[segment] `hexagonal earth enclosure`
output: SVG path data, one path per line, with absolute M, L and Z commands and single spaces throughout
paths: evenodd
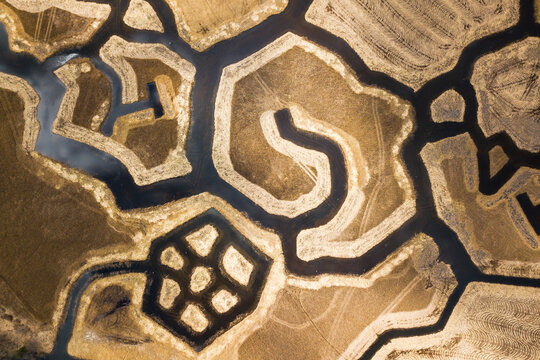
M 147 281 L 141 309 L 155 321 L 182 339 L 194 349 L 200 351 L 212 342 L 215 338 L 241 320 L 256 308 L 273 260 L 260 251 L 223 216 L 216 209 L 210 209 L 165 235 L 154 240 L 149 253 L 149 261 L 151 269 L 147 274 Z

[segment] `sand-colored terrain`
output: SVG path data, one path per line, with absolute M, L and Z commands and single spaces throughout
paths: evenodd
M 78 185 L 65 180 L 43 165 L 42 159 L 30 151 L 29 147 L 34 145 L 37 133 L 32 126 L 25 126 L 25 118 L 32 118 L 37 123 L 36 114 L 37 96 L 23 80 L 0 73 L 0 90 L 3 119 L 0 123 L 2 155 L 0 161 L 1 173 L 0 236 L 0 277 L 7 291 L 11 292 L 25 307 L 31 317 L 28 321 L 51 325 L 61 289 L 65 284 L 70 273 L 80 267 L 91 254 L 110 252 L 120 248 L 125 249 L 132 243 L 130 236 L 135 231 L 127 223 L 123 224 L 109 218 L 106 212 L 90 193 Z M 52 338 L 47 338 L 46 347 L 50 350 Z
M 315 0 L 306 14 L 306 20 L 329 31 L 345 40 L 358 54 L 372 70 L 384 72 L 416 90 L 429 80 L 451 69 L 456 63 L 463 48 L 473 41 L 489 34 L 503 30 L 515 24 L 519 18 L 518 1 L 510 0 L 488 1 L 471 1 L 449 0 L 440 1 L 424 0 L 390 0 L 386 1 L 368 0 Z
M 0 73 L 0 358 L 40 358 L 52 352 L 82 359 L 354 360 L 375 352 L 375 359 L 510 359 L 540 359 L 540 236 L 536 217 L 540 208 L 540 172 L 533 160 L 540 151 L 540 39 L 526 10 L 518 24 L 519 8 L 533 5 L 515 0 L 313 0 L 304 14 L 301 1 L 265 29 L 268 43 L 260 43 L 255 31 L 245 32 L 284 10 L 289 0 L 163 0 L 126 0 L 125 10 L 104 27 L 116 3 L 93 0 L 0 0 L 0 27 L 5 26 L 10 51 L 0 55 L 0 68 L 26 78 Z M 115 196 L 104 182 L 39 154 L 49 143 L 38 120 L 39 95 L 53 73 L 67 89 L 54 100 L 62 102 L 52 125 L 53 138 L 84 143 L 121 161 L 140 189 L 113 182 Z M 192 133 L 207 130 L 213 141 L 192 138 L 198 163 L 194 175 L 185 151 L 195 107 L 207 118 Z M 479 40 L 462 59 L 459 75 L 451 71 L 443 82 L 430 80 L 451 70 L 468 44 L 516 25 L 512 30 L 492 37 L 506 44 Z M 479 170 L 488 171 L 494 186 L 495 193 L 487 196 L 479 190 Z M 359 57 L 371 69 L 369 86 L 357 79 Z M 41 62 L 24 69 L 12 52 L 31 54 Z M 526 154 L 522 163 L 508 137 L 488 138 L 503 131 Z M 142 205 L 155 202 L 155 206 L 121 210 L 116 203 L 139 205 L 139 193 Z M 258 50 L 231 64 L 232 52 Z M 415 124 L 414 105 L 428 117 Z M 203 81 L 192 95 L 197 69 Z M 540 0 L 534 0 L 536 22 L 540 19 Z M 61 50 L 72 55 L 46 60 Z M 460 259 L 462 244 L 472 260 Z M 84 47 L 94 36 L 101 45 Z M 339 38 L 335 45 L 331 51 L 322 46 Z M 51 115 L 47 103 L 39 111 Z M 370 250 L 381 260 L 374 265 Z M 178 35 L 168 33 L 176 23 Z M 414 127 L 427 122 L 426 130 Z
M 535 359 L 540 357 L 539 337 L 540 329 L 540 290 L 536 288 L 480 283 L 470 283 L 452 313 L 448 322 L 442 331 L 432 335 L 392 340 L 375 355 L 374 360 L 447 359 L 507 359 L 518 360 Z
M 164 32 L 163 26 L 157 15 L 151 5 L 147 2 L 143 0 L 131 0 L 127 10 L 124 16 L 123 21 L 129 26 L 136 29 L 145 30 L 149 30 L 153 31 Z
M 430 324 L 436 321 L 456 283 L 448 266 L 437 261 L 438 251 L 436 246 L 427 236 L 421 235 L 395 254 L 391 255 L 381 266 L 365 276 L 358 279 L 351 278 L 340 282 L 338 277 L 331 281 L 331 276 L 323 277 L 317 282 L 297 279 L 289 281 L 289 285 L 281 291 L 270 317 L 260 330 L 243 344 L 238 351 L 238 359 L 266 359 L 267 353 L 279 353 L 281 359 L 358 359 L 381 332 L 394 328 L 406 328 Z
M 186 240 L 190 246 L 200 256 L 205 257 L 209 255 L 215 242 L 219 235 L 219 234 L 215 227 L 211 225 L 207 225 L 193 232 L 186 236 Z
M 39 0 L 35 1 L 25 0 L 1 0 L 0 5 L 0 20 L 6 27 L 8 34 L 10 49 L 15 52 L 26 52 L 31 54 L 42 61 L 58 50 L 72 46 L 86 43 L 107 18 L 111 10 L 109 5 L 73 0 Z
M 348 69 L 337 57 L 321 48 L 293 34 L 287 34 L 245 60 L 224 69 L 215 110 L 216 126 L 213 153 L 213 158 L 220 176 L 269 212 L 293 217 L 315 207 L 325 199 L 329 173 L 314 172 L 317 167 L 304 164 L 301 151 L 287 152 L 277 146 L 280 140 L 279 132 L 264 129 L 272 119 L 267 117 L 267 113 L 289 108 L 295 127 L 315 133 L 337 143 L 343 153 L 348 173 L 348 195 L 339 212 L 331 222 L 319 228 L 306 230 L 300 234 L 298 241 L 298 255 L 306 260 L 322 256 L 354 257 L 364 252 L 407 219 L 414 212 L 413 195 L 409 180 L 404 171 L 399 153 L 399 146 L 412 128 L 412 111 L 405 102 L 381 90 L 365 87 L 356 80 Z M 325 169 L 323 163 L 317 168 Z
M 167 4 L 173 11 L 180 36 L 192 46 L 196 51 L 203 51 L 219 41 L 233 37 L 265 20 L 269 16 L 281 12 L 287 5 L 288 0 L 233 0 L 225 2 L 218 0 L 208 0 L 204 1 L 192 0 L 166 0 Z
M 484 134 L 488 137 L 499 132 L 506 132 L 519 148 L 532 152 L 540 153 L 540 88 L 538 59 L 540 55 L 540 37 L 530 37 L 481 58 L 476 62 L 471 82 L 475 89 L 478 105 L 478 122 Z
M 151 358 L 173 359 L 178 357 L 178 351 L 172 347 L 159 341 L 154 334 L 146 332 L 141 320 L 142 314 L 137 310 L 141 304 L 142 292 L 144 288 L 145 276 L 141 274 L 129 274 L 115 277 L 115 282 L 109 283 L 105 280 L 100 280 L 93 284 L 90 290 L 93 294 L 92 301 L 88 303 L 85 297 L 80 310 L 85 314 L 79 321 L 84 323 L 84 328 L 78 324 L 75 329 L 73 338 L 69 346 L 69 351 L 72 356 L 89 359 L 116 359 L 123 358 L 136 359 Z
M 509 159 L 502 147 L 497 145 L 491 149 L 488 154 L 489 158 L 490 172 L 490 177 L 494 176 L 506 165 Z
M 5 188 L 13 187 L 12 176 L 29 170 L 38 175 L 26 176 L 38 182 L 39 190 L 27 195 L 17 187 L 18 194 L 26 197 L 20 203 L 25 215 L 35 205 L 36 211 L 29 213 L 37 226 L 20 227 L 5 225 L 6 237 L 11 237 L 10 232 L 15 230 L 16 243 L 4 242 L 9 249 L 1 254 L 9 257 L 7 262 L 2 261 L 2 276 L 14 284 L 12 298 L 17 296 L 24 301 L 23 307 L 33 313 L 31 319 L 20 319 L 25 313 L 10 306 L 1 320 L 2 333 L 7 335 L 13 350 L 26 343 L 31 351 L 50 351 L 55 332 L 63 312 L 66 299 L 73 283 L 85 269 L 107 262 L 146 258 L 151 241 L 211 207 L 221 210 L 245 235 L 256 242 L 262 251 L 274 257 L 274 265 L 283 275 L 283 260 L 278 259 L 282 254 L 279 241 L 275 235 L 261 230 L 220 199 L 205 193 L 188 199 L 174 202 L 160 207 L 126 212 L 118 209 L 112 194 L 103 183 L 42 157 L 34 152 L 39 126 L 36 115 L 38 98 L 31 88 L 18 78 L 2 74 L 2 86 L 18 93 L 28 106 L 13 112 L 19 114 L 17 123 L 9 121 L 2 123 L 8 128 L 5 146 L 10 146 L 10 141 L 19 148 L 6 149 L 5 153 L 14 155 L 23 166 L 15 170 L 6 157 L 8 168 Z M 283 282 L 278 274 L 272 271 L 268 280 L 273 284 L 264 290 L 260 303 L 263 309 L 273 303 L 272 297 Z M 3 217 L 4 222 L 12 220 L 19 224 L 22 213 L 12 210 L 12 200 L 6 199 L 3 203 L 10 208 L 9 212 L 14 217 Z M 27 267 L 28 256 L 39 257 L 34 263 L 38 275 Z M 2 106 L 17 104 L 17 98 L 5 96 Z M 41 241 L 45 227 L 52 229 L 45 244 Z M 16 193 L 7 191 L 3 193 L 13 198 L 19 198 Z M 45 277 L 37 286 L 33 283 L 37 276 Z M 179 260 L 171 257 L 172 265 L 178 268 Z M 168 340 L 177 345 L 178 340 L 170 335 Z M 65 219 L 75 221 L 72 226 L 66 226 Z M 47 192 L 42 184 L 50 184 L 51 190 Z M 29 339 L 40 340 L 35 347 Z M 17 305 L 14 301 L 6 300 L 6 304 Z M 52 260 L 49 264 L 42 260 L 48 257 Z M 183 345 L 182 349 L 188 352 L 193 351 Z M 30 161 L 23 160 L 22 154 L 29 157 Z M 28 240 L 21 243 L 20 236 Z M 19 135 L 18 143 L 13 133 Z M 22 179 L 16 185 L 25 184 Z M 227 299 L 219 301 L 226 305 Z M 28 231 L 20 235 L 21 230 Z M 20 297 L 22 291 L 25 298 Z M 30 252 L 27 257 L 24 252 Z
M 189 98 L 195 71 L 193 66 L 161 45 L 131 44 L 117 37 L 112 37 L 101 51 L 101 56 L 120 76 L 122 83 L 122 99 L 125 104 L 149 98 L 145 85 L 151 82 L 155 83 L 164 114 L 157 119 L 151 108 L 118 117 L 114 125 L 112 137 L 105 137 L 99 130 L 110 105 L 110 84 L 102 73 L 87 59 L 77 59 L 69 61 L 55 72 L 66 86 L 67 91 L 53 126 L 53 132 L 90 145 L 114 156 L 124 163 L 137 184 L 143 185 L 189 173 L 191 168 L 184 151 L 189 125 Z M 95 88 L 85 87 L 87 79 L 99 79 L 98 84 L 103 84 L 104 90 L 94 96 Z M 92 96 L 85 97 L 86 92 L 92 92 Z
M 36 350 L 50 351 L 55 332 L 64 311 L 69 292 L 75 282 L 85 270 L 97 265 L 128 260 L 144 260 L 148 255 L 149 247 L 152 241 L 212 207 L 225 215 L 227 219 L 245 236 L 253 241 L 259 249 L 274 259 L 273 267 L 267 278 L 268 285 L 264 289 L 256 312 L 252 313 L 256 318 L 264 317 L 265 311 L 275 300 L 275 296 L 285 280 L 281 246 L 277 236 L 258 227 L 221 199 L 207 193 L 202 194 L 154 208 L 128 211 L 119 210 L 111 193 L 104 183 L 91 178 L 84 174 L 65 167 L 31 152 L 52 175 L 58 176 L 59 181 L 87 191 L 107 215 L 108 223 L 121 229 L 126 226 L 127 244 L 121 248 L 105 248 L 101 251 L 80 254 L 86 259 L 73 268 L 63 270 L 64 280 L 58 287 L 58 292 L 52 302 L 53 309 L 52 326 L 31 323 L 25 319 L 14 318 L 12 314 L 5 314 L 6 319 L 16 320 L 15 324 L 0 322 L 3 333 L 9 333 L 13 341 L 9 344 L 14 348 L 26 343 L 26 339 L 40 340 Z M 173 347 L 175 353 L 194 354 L 193 349 L 146 317 L 140 324 L 151 334 Z M 210 354 L 221 351 L 224 345 L 239 334 L 247 334 L 253 321 L 249 317 L 243 324 L 226 333 L 222 340 L 216 341 L 212 350 L 205 353 Z M 35 126 L 39 127 L 34 109 L 25 114 L 25 119 L 34 120 L 33 126 L 27 126 L 23 143 L 28 144 L 29 149 L 35 147 Z M 80 351 L 96 351 L 100 360 L 108 355 L 97 337 L 95 344 L 83 344 L 83 348 L 79 349 L 74 344 L 75 350 L 69 350 L 73 353 Z M 165 264 L 181 268 L 181 262 L 171 257 L 161 257 L 172 262 Z M 217 307 L 226 306 L 230 300 L 218 298 L 214 302 L 219 301 Z M 31 329 L 30 336 L 19 329 L 21 323 Z M 102 239 L 112 241 L 106 236 L 97 234 Z M 116 359 L 118 354 L 114 353 L 109 358 Z M 7 300 L 5 304 L 15 304 L 12 300 Z M 113 337 L 106 337 L 106 341 L 114 341 Z M 34 351 L 31 340 L 28 347 Z M 19 273 L 29 275 L 20 268 Z M 84 358 L 93 358 L 93 355 L 85 355 Z M 174 296 L 173 292 L 164 298 Z M 143 288 L 137 293 L 142 295 Z M 89 226 L 96 226 L 92 221 Z M 136 284 L 131 279 L 129 283 Z M 21 315 L 25 312 L 16 312 Z M 119 341 L 125 345 L 124 340 Z
M 279 314 L 291 306 L 289 296 L 307 297 L 303 292 L 309 292 L 309 311 L 321 311 L 320 301 L 337 304 L 340 298 L 351 299 L 356 293 L 369 291 L 363 296 L 371 300 L 383 287 L 400 293 L 397 301 L 389 291 L 384 300 L 367 302 L 375 306 L 370 323 L 359 317 L 360 324 L 352 324 L 343 329 L 349 342 L 340 340 L 337 349 L 345 353 L 359 354 L 376 338 L 376 334 L 389 328 L 415 326 L 430 323 L 436 320 L 448 295 L 455 284 L 447 267 L 438 263 L 436 247 L 426 237 L 421 237 L 391 257 L 386 262 L 364 277 L 324 276 L 317 279 L 292 278 L 278 297 L 278 303 L 274 300 L 263 302 L 263 307 L 279 304 L 272 307 L 272 316 L 259 316 L 257 324 L 247 321 L 250 331 L 261 329 L 249 338 L 244 330 L 226 332 L 228 340 L 243 334 L 242 341 L 225 341 L 229 346 L 220 346 L 203 353 L 202 357 L 226 359 L 244 358 L 247 350 L 250 358 L 265 354 L 248 351 L 261 341 L 273 343 L 284 337 L 278 337 L 274 326 L 288 326 L 292 318 L 298 317 L 300 334 L 307 331 L 308 337 L 300 336 L 305 341 L 322 336 L 301 318 L 307 315 L 301 306 L 295 308 L 296 316 L 282 318 Z M 195 354 L 161 329 L 157 331 L 155 323 L 150 323 L 139 310 L 140 298 L 144 284 L 144 277 L 129 275 L 130 279 L 115 287 L 115 281 L 107 279 L 100 280 L 87 291 L 88 297 L 83 297 L 74 335 L 69 348 L 70 354 L 85 358 L 114 359 L 122 356 L 141 360 L 149 354 L 169 357 L 180 349 L 191 358 Z M 162 208 L 126 213 L 118 212 L 110 195 L 99 182 L 91 181 L 92 189 L 113 218 L 153 224 L 142 233 L 134 237 L 138 249 L 125 254 L 118 252 L 104 258 L 111 260 L 144 257 L 150 240 L 171 229 L 209 206 L 221 208 L 248 236 L 261 233 L 229 207 L 205 195 L 174 203 Z M 329 311 L 314 317 L 322 324 L 335 317 L 332 312 L 338 311 L 342 315 L 345 308 L 331 305 Z M 216 308 L 230 306 L 235 297 L 215 297 Z M 337 354 L 333 347 L 324 346 L 314 351 L 337 358 Z M 280 276 L 268 279 L 267 288 L 279 290 Z M 262 247 L 275 254 L 282 252 L 269 243 Z M 98 257 L 89 260 L 85 267 L 104 261 Z M 301 348 L 295 343 L 289 342 L 287 346 L 296 349 Z M 379 280 L 388 275 L 390 283 Z M 304 341 L 302 347 L 307 348 L 311 344 Z M 98 299 L 89 304 L 95 293 Z M 65 299 L 66 292 L 62 291 L 61 299 Z M 81 269 L 69 278 L 75 278 Z M 332 331 L 332 326 L 328 322 L 327 328 Z M 62 174 L 71 178 L 64 170 Z M 210 229 L 208 238 L 212 238 Z
M 431 114 L 433 121 L 440 123 L 449 121 L 454 122 L 463 122 L 463 118 L 465 110 L 465 102 L 461 95 L 454 90 L 448 90 L 435 99 L 431 105 Z
M 21 346 L 25 346 L 29 353 L 35 357 L 42 356 L 49 351 L 53 343 L 54 335 L 51 324 L 46 322 L 41 321 L 32 314 L 22 299 L 18 298 L 7 282 L 0 278 L 0 358 L 11 358 Z
M 95 132 L 100 132 L 102 124 L 109 112 L 111 103 L 112 92 L 110 82 L 106 75 L 99 71 L 89 59 L 81 59 L 72 59 L 71 64 L 79 67 L 78 75 L 75 80 L 77 86 L 79 90 L 79 95 L 76 100 L 73 111 L 73 124 Z
M 532 197 L 538 199 L 540 190 L 540 171 L 522 167 L 496 194 L 489 196 L 482 195 L 478 189 L 478 168 L 474 144 L 468 135 L 460 135 L 427 145 L 421 152 L 422 158 L 427 167 L 431 182 L 438 214 L 456 233 L 465 246 L 472 259 L 482 271 L 492 274 L 540 278 L 540 251 L 539 244 L 540 238 L 528 221 L 515 196 L 524 192 L 530 192 Z
M 172 307 L 176 298 L 180 295 L 181 291 L 179 284 L 175 281 L 166 277 L 160 290 L 159 304 L 164 308 L 168 309 Z
M 282 359 L 355 359 L 362 354 L 381 332 L 393 328 L 404 328 L 430 324 L 436 321 L 456 283 L 448 266 L 437 261 L 438 249 L 428 236 L 419 235 L 389 257 L 379 266 L 364 276 L 338 276 L 326 275 L 315 278 L 290 277 L 286 285 L 280 290 L 274 303 L 265 316 L 252 323 L 250 333 L 236 338 L 218 351 L 204 351 L 198 354 L 184 354 L 185 358 L 215 359 L 267 359 L 269 354 L 279 354 Z M 122 275 L 96 281 L 85 293 L 82 299 L 75 332 L 69 347 L 71 355 L 92 359 L 110 359 L 128 357 L 135 359 L 150 359 L 159 354 L 163 356 L 174 352 L 172 345 L 145 326 L 145 316 L 139 309 L 144 281 L 144 275 Z M 184 316 L 186 321 L 197 320 L 196 311 L 191 307 L 190 313 Z M 131 296 L 125 296 L 126 289 L 131 289 Z M 103 293 L 107 291 L 110 295 L 105 301 Z
M 114 276 L 97 280 L 88 288 L 82 298 L 74 334 L 69 346 L 69 353 L 74 356 L 92 359 L 113 359 L 126 356 L 141 359 L 155 356 L 154 352 L 146 352 L 147 346 L 167 349 L 186 359 L 195 358 L 198 354 L 203 358 L 218 358 L 232 344 L 240 342 L 251 334 L 266 317 L 269 307 L 274 303 L 278 292 L 285 284 L 284 262 L 279 239 L 276 235 L 258 227 L 221 200 L 207 194 L 203 194 L 186 201 L 172 204 L 171 212 L 156 209 L 145 211 L 137 215 L 147 219 L 153 219 L 158 214 L 175 214 L 166 221 L 158 221 L 148 229 L 143 238 L 136 240 L 137 246 L 128 252 L 118 253 L 101 259 L 95 258 L 93 262 L 105 262 L 113 259 L 138 260 L 148 257 L 149 245 L 154 238 L 160 236 L 210 208 L 214 208 L 224 215 L 257 249 L 273 260 L 266 278 L 262 292 L 255 310 L 234 322 L 234 326 L 218 336 L 213 342 L 198 353 L 190 346 L 161 326 L 141 311 L 142 297 L 145 284 L 145 275 L 128 275 Z M 131 305 L 125 308 L 132 314 L 121 320 L 120 324 L 131 317 L 137 319 L 136 330 L 130 325 L 128 333 L 132 339 L 151 339 L 146 341 L 127 342 L 117 333 L 113 336 L 105 330 L 98 332 L 92 329 L 92 322 L 88 323 L 88 314 L 103 288 L 116 286 L 112 291 L 117 293 L 125 291 L 117 287 L 118 279 L 127 278 L 134 295 L 125 303 Z M 221 271 L 199 266 L 192 271 L 189 287 L 178 290 L 174 284 L 164 284 L 160 296 L 161 306 L 165 306 L 183 291 L 202 292 L 208 287 L 214 276 L 210 271 Z M 203 304 L 189 302 L 185 304 L 177 319 L 191 328 L 194 332 L 203 332 L 212 320 L 203 311 Z M 245 263 L 246 259 L 238 260 L 239 251 L 225 261 L 230 265 L 224 266 L 225 270 L 242 285 L 246 285 L 245 269 L 254 270 Z M 225 313 L 235 304 L 235 295 L 220 288 L 207 299 L 218 311 Z M 138 331 L 136 337 L 130 331 Z M 110 309 L 101 312 L 109 313 Z M 87 335 L 91 330 L 92 336 Z

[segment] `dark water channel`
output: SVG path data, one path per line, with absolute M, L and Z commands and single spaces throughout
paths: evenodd
M 231 39 L 223 41 L 202 52 L 195 51 L 179 37 L 172 12 L 159 0 L 149 0 L 163 23 L 165 33 L 133 30 L 120 21 L 130 1 L 122 0 L 113 7 L 109 18 L 87 45 L 58 52 L 43 63 L 28 55 L 9 51 L 5 28 L 0 24 L 0 71 L 25 78 L 41 97 L 37 115 L 41 126 L 36 149 L 39 153 L 87 173 L 105 182 L 113 193 L 120 208 L 128 209 L 148 207 L 206 192 L 217 195 L 264 226 L 274 229 L 281 236 L 288 271 L 302 275 L 313 275 L 324 273 L 361 274 L 370 270 L 416 233 L 423 232 L 433 237 L 440 249 L 440 260 L 450 264 L 459 284 L 438 322 L 433 325 L 414 329 L 392 330 L 383 334 L 361 358 L 369 359 L 384 343 L 395 337 L 427 334 L 443 328 L 466 285 L 472 281 L 480 281 L 540 287 L 540 281 L 482 274 L 474 265 L 455 233 L 437 217 L 428 174 L 418 154 L 426 143 L 468 132 L 477 146 L 480 176 L 480 190 L 486 194 L 494 194 L 522 165 L 540 169 L 540 156 L 519 150 L 507 135 L 501 133 L 486 140 L 477 124 L 476 119 L 478 103 L 469 80 L 475 60 L 482 56 L 528 36 L 540 36 L 540 28 L 534 21 L 533 0 L 521 0 L 521 19 L 516 26 L 474 42 L 465 49 L 454 69 L 433 79 L 416 92 L 385 74 L 371 71 L 345 41 L 305 21 L 304 16 L 311 0 L 290 0 L 285 12 L 270 17 L 259 25 Z M 219 177 L 211 159 L 214 105 L 222 69 L 243 59 L 289 31 L 305 37 L 338 54 L 355 72 L 361 82 L 383 88 L 411 102 L 416 112 L 416 128 L 405 143 L 402 154 L 416 192 L 416 215 L 404 224 L 384 241 L 359 258 L 351 259 L 321 258 L 307 263 L 296 257 L 296 235 L 303 229 L 326 223 L 337 212 L 347 193 L 347 176 L 343 157 L 337 145 L 328 139 L 295 128 L 286 109 L 275 114 L 281 136 L 303 146 L 325 153 L 330 158 L 332 191 L 328 199 L 316 208 L 293 219 L 269 214 Z M 89 57 L 111 80 L 113 93 L 111 110 L 103 126 L 103 134 L 110 135 L 116 117 L 135 110 L 149 103 L 121 104 L 121 84 L 118 75 L 99 58 L 99 50 L 113 33 L 131 42 L 161 43 L 192 63 L 197 71 L 191 97 L 191 122 L 185 151 L 194 170 L 188 175 L 141 187 L 135 185 L 125 166 L 108 154 L 81 143 L 53 134 L 51 128 L 65 91 L 64 86 L 52 72 L 73 57 Z M 71 336 L 80 297 L 89 284 L 97 278 L 123 273 L 150 271 L 148 260 L 112 264 L 91 269 L 77 280 L 70 294 L 66 311 L 51 358 L 58 359 L 68 358 L 67 345 Z M 436 97 L 452 87 L 466 100 L 465 122 L 456 124 L 436 124 L 431 119 L 429 106 Z M 496 177 L 490 179 L 488 151 L 495 145 L 501 145 L 511 160 Z M 160 106 L 151 102 L 156 112 Z

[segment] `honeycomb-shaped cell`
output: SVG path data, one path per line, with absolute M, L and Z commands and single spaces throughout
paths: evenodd
M 154 240 L 150 250 L 149 258 L 150 270 L 147 274 L 147 282 L 143 302 L 143 311 L 175 335 L 181 338 L 197 351 L 201 350 L 227 329 L 255 310 L 272 263 L 271 259 L 263 253 L 244 236 L 230 224 L 228 220 L 214 209 L 210 209 L 163 236 Z

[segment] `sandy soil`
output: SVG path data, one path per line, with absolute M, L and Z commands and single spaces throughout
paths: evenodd
M 51 323 L 60 290 L 64 285 L 69 273 L 80 266 L 88 255 L 100 251 L 112 251 L 120 246 L 126 246 L 131 243 L 129 228 L 110 219 L 92 195 L 77 185 L 67 182 L 53 172 L 43 167 L 38 161 L 23 150 L 21 145 L 24 122 L 22 115 L 23 104 L 14 93 L 0 89 L 5 116 L 0 123 L 0 147 L 3 155 L 0 159 L 0 185 L 2 189 L 0 196 L 0 211 L 3 215 L 0 219 L 0 267 L 0 275 L 12 291 L 24 304 L 33 316 L 40 322 Z
M 421 154 L 429 173 L 438 214 L 456 232 L 474 261 L 485 273 L 540 278 L 540 250 L 538 246 L 540 239 L 524 215 L 514 195 L 535 189 L 532 193 L 540 191 L 540 173 L 536 170 L 522 167 L 496 194 L 489 196 L 482 195 L 478 189 L 478 172 L 476 150 L 472 141 L 468 135 L 461 135 L 428 145 L 422 150 Z

